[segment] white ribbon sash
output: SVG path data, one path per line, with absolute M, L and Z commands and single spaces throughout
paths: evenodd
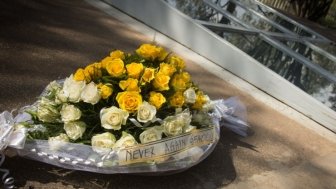
M 118 154 L 119 164 L 123 165 L 128 164 L 139 162 L 143 162 L 147 160 L 154 160 L 160 158 L 169 157 L 173 155 L 189 149 L 193 147 L 206 145 L 212 143 L 216 140 L 215 130 L 213 126 L 208 128 L 202 129 L 197 131 L 183 134 L 175 137 L 171 137 L 148 144 L 138 145 L 134 147 L 130 147 L 120 150 Z

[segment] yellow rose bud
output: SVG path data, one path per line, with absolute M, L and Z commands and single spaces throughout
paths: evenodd
M 119 82 L 119 86 L 122 90 L 129 91 L 136 91 L 140 92 L 140 88 L 138 86 L 138 81 L 137 79 L 129 78 L 127 80 L 123 80 Z
M 155 77 L 155 69 L 151 68 L 145 68 L 144 72 L 141 79 L 141 85 L 145 85 L 143 84 L 148 83 L 151 82 Z
M 190 80 L 191 78 L 189 73 L 187 72 L 183 72 L 180 74 L 182 78 L 185 82 L 190 82 Z
M 137 63 L 133 62 L 133 63 L 126 65 L 126 69 L 129 77 L 133 78 L 138 79 L 140 75 L 144 68 L 144 67 L 142 63 Z
M 185 100 L 184 97 L 183 93 L 180 91 L 177 92 L 172 96 L 170 98 L 169 104 L 174 107 L 178 108 L 183 106 Z
M 113 91 L 113 90 L 110 86 L 102 84 L 101 82 L 99 85 L 98 83 L 98 87 L 101 93 L 101 95 L 102 99 L 106 99 L 110 96 L 112 95 Z
M 112 59 L 116 59 L 119 58 L 123 60 L 125 59 L 125 57 L 124 52 L 119 50 L 114 50 L 116 51 L 112 51 L 110 54 L 110 56 Z
M 175 91 L 181 91 L 185 90 L 190 87 L 191 83 L 190 82 L 190 75 L 186 72 L 181 72 L 183 73 L 175 74 L 171 82 L 171 84 L 173 87 Z
M 157 92 L 152 92 L 154 91 L 150 92 L 149 103 L 154 106 L 157 108 L 155 109 L 160 109 L 162 105 L 166 102 L 166 99 L 161 93 Z
M 101 70 L 102 67 L 100 62 L 96 62 L 92 64 L 94 67 Z
M 139 107 L 142 103 L 142 96 L 138 93 L 140 92 L 130 91 L 126 91 L 124 92 L 119 92 L 117 95 L 116 99 L 119 105 L 119 109 L 120 107 L 121 109 L 129 112 L 133 112 L 137 111 Z
M 124 65 L 124 61 L 119 58 L 115 59 L 112 59 L 114 60 L 107 62 L 106 69 L 109 74 L 114 77 L 119 77 L 125 72 Z
M 136 51 L 136 53 L 146 59 L 153 60 L 155 60 L 157 58 L 160 60 L 164 60 L 164 59 L 167 55 L 168 54 L 162 47 L 158 47 L 154 45 L 148 44 L 142 44 Z
M 197 91 L 196 96 L 196 100 L 192 107 L 193 109 L 197 109 L 198 110 L 202 109 L 203 105 L 207 102 L 207 98 L 205 96 L 202 91 Z
M 101 65 L 100 63 L 95 63 L 91 64 L 85 67 L 84 72 L 87 77 L 89 75 L 91 79 L 93 79 L 98 78 L 102 76 Z
M 160 66 L 159 72 L 160 72 L 166 75 L 170 76 L 176 72 L 176 70 L 174 66 L 170 64 L 165 63 L 161 63 Z
M 154 79 L 153 84 L 154 88 L 160 91 L 169 90 L 169 83 L 170 77 L 166 75 L 161 73 L 157 73 Z
M 87 77 L 85 74 L 84 69 L 81 68 L 77 70 L 74 75 L 73 78 L 75 81 L 83 81 L 90 82 L 91 79 L 89 75 Z
M 184 60 L 177 56 L 173 56 L 169 59 L 168 63 L 173 65 L 176 69 L 181 70 L 185 68 L 185 64 Z
M 85 74 L 90 75 L 90 76 L 94 75 L 94 67 L 90 65 L 89 65 L 85 67 L 84 70 Z

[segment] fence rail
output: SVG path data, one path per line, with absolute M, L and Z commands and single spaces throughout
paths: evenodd
M 276 8 L 289 11 L 292 12 L 292 9 L 289 1 L 287 0 L 258 0 L 261 2 L 265 4 L 273 7 Z

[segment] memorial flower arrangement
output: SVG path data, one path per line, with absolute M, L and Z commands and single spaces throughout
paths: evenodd
M 209 118 L 202 107 L 211 100 L 192 82 L 190 74 L 185 69 L 185 63 L 179 56 L 169 54 L 161 47 L 149 44 L 143 44 L 133 53 L 126 53 L 119 50 L 112 51 L 110 55 L 99 61 L 80 68 L 68 77 L 62 83 L 54 81 L 48 85 L 45 92 L 36 103 L 35 109 L 27 109 L 34 119 L 32 123 L 24 123 L 26 128 L 35 128 L 28 132 L 28 138 L 49 140 L 50 145 L 56 141 L 70 142 L 91 145 L 94 150 L 99 151 L 103 149 L 113 149 L 133 146 L 159 140 L 166 137 L 175 136 L 209 126 Z M 37 130 L 35 125 L 40 125 Z
M 163 48 L 152 44 L 143 44 L 132 53 L 127 53 L 120 50 L 113 51 L 103 59 L 76 70 L 67 78 L 49 83 L 37 101 L 32 105 L 21 108 L 14 119 L 12 114 L 6 111 L 0 114 L 0 149 L 2 150 L 9 146 L 16 149 L 19 155 L 65 168 L 102 173 L 124 173 L 167 172 L 186 169 L 196 164 L 209 155 L 215 147 L 219 139 L 220 126 L 224 126 L 245 137 L 248 126 L 245 121 L 245 107 L 234 98 L 226 100 L 221 99 L 213 101 L 193 82 L 190 75 L 185 69 L 185 62 L 180 57 L 168 52 Z

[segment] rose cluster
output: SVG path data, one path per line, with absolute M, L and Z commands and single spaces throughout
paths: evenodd
M 95 151 L 102 149 L 112 149 L 133 146 L 140 143 L 146 143 L 159 140 L 165 137 L 174 136 L 207 126 L 208 114 L 209 108 L 202 108 L 206 105 L 209 105 L 210 99 L 192 82 L 190 74 L 185 69 L 185 63 L 180 57 L 167 53 L 164 48 L 149 44 L 143 44 L 133 53 L 126 53 L 119 50 L 112 51 L 110 55 L 99 61 L 78 69 L 62 82 L 51 82 L 37 104 L 35 109 L 29 111 L 33 116 L 34 123 L 26 126 L 32 128 L 37 125 L 42 125 L 45 129 L 31 129 L 29 133 L 30 138 L 37 139 L 47 139 L 52 143 L 63 141 L 90 144 Z

